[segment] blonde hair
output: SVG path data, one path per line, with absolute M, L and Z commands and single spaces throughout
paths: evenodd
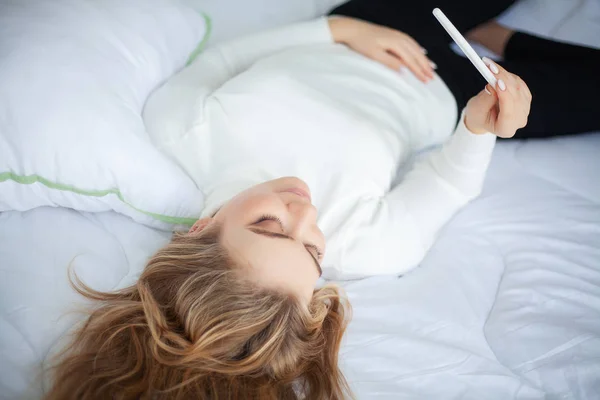
M 170 243 L 152 257 L 135 285 L 113 293 L 96 292 L 76 279 L 75 289 L 86 297 L 100 302 L 84 324 L 75 333 L 72 341 L 53 369 L 53 387 L 45 398 L 49 400 L 78 399 L 212 399 L 341 399 L 352 394 L 338 366 L 338 351 L 348 320 L 349 306 L 335 286 L 329 286 L 315 291 L 309 307 L 290 295 L 263 288 L 245 278 L 219 242 L 219 226 L 212 226 L 195 235 L 176 235 Z

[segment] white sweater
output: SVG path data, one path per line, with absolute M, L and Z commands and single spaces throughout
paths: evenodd
M 495 135 L 472 135 L 461 121 L 451 137 L 457 115 L 456 104 L 451 94 L 439 77 L 427 84 L 420 83 L 409 71 L 395 72 L 342 46 L 333 43 L 326 19 L 319 19 L 240 39 L 207 50 L 193 64 L 176 75 L 150 97 L 143 115 L 149 132 L 156 145 L 178 162 L 204 191 L 206 203 L 204 215 L 209 215 L 238 192 L 257 183 L 283 176 L 297 176 L 309 184 L 319 215 L 318 223 L 327 238 L 327 252 L 323 263 L 324 277 L 340 279 L 380 274 L 401 274 L 418 265 L 432 244 L 440 228 L 464 205 L 479 194 L 495 143 Z M 441 149 L 430 152 L 404 176 L 397 176 L 398 170 L 419 150 L 445 142 Z

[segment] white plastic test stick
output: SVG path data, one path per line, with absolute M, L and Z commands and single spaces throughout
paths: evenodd
M 488 83 L 495 88 L 496 86 L 497 79 L 462 35 L 439 8 L 435 8 L 432 13 L 451 37 Z

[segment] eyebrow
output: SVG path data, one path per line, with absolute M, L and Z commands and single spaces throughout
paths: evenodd
M 295 239 L 290 236 L 280 233 L 270 231 L 259 228 L 253 227 L 248 227 L 249 230 L 256 234 L 272 238 L 285 239 L 295 241 Z M 322 276 L 322 269 L 318 261 L 312 253 L 305 247 L 307 252 L 313 260 L 320 277 Z

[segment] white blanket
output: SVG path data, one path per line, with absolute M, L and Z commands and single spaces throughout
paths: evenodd
M 600 135 L 585 135 L 540 141 L 498 143 L 482 196 L 450 222 L 420 268 L 401 278 L 375 278 L 346 284 L 355 314 L 342 350 L 342 365 L 358 399 L 597 399 L 600 392 L 600 186 L 597 174 L 600 169 Z M 69 287 L 65 274 L 70 263 L 85 282 L 102 291 L 122 287 L 134 281 L 146 258 L 167 241 L 169 235 L 137 224 L 115 213 L 85 214 L 63 209 L 44 208 L 24 213 L 10 212 L 0 213 L 0 399 L 39 398 L 43 386 L 38 372 L 49 354 L 57 348 L 57 340 L 78 317 L 70 312 L 82 303 Z M 568 19 L 560 21 L 564 39 L 569 39 L 564 27 L 570 26 L 573 41 L 578 32 L 599 32 L 591 22 L 600 16 L 586 13 L 598 2 L 557 0 L 551 4 Z M 312 6 L 315 13 L 327 9 L 319 2 L 262 0 L 261 17 L 264 22 L 268 13 L 280 13 L 279 23 L 293 18 L 295 12 Z M 576 13 L 563 13 L 566 3 L 578 5 L 581 23 L 568 22 Z M 211 7 L 231 7 L 232 0 L 211 2 Z M 600 34 L 586 39 L 598 46 Z M 215 13 L 212 18 L 216 30 L 219 25 Z M 531 1 L 539 6 L 543 1 Z
M 586 135 L 575 138 L 522 143 L 501 143 L 495 152 L 483 195 L 451 222 L 419 269 L 401 278 L 373 278 L 345 285 L 354 308 L 354 317 L 342 350 L 343 367 L 359 399 L 540 399 L 546 398 L 595 399 L 600 387 L 600 238 L 600 186 L 593 171 L 600 171 L 600 135 Z M 0 214 L 0 252 L 2 280 L 0 284 L 0 393 L 7 398 L 16 398 L 28 388 L 34 399 L 42 387 L 37 372 L 54 343 L 78 317 L 70 311 L 82 303 L 67 285 L 66 272 L 69 263 L 84 281 L 103 291 L 132 284 L 148 256 L 168 240 L 168 234 L 138 225 L 125 217 L 113 213 L 83 214 L 64 209 L 44 208 L 25 213 L 11 212 Z

